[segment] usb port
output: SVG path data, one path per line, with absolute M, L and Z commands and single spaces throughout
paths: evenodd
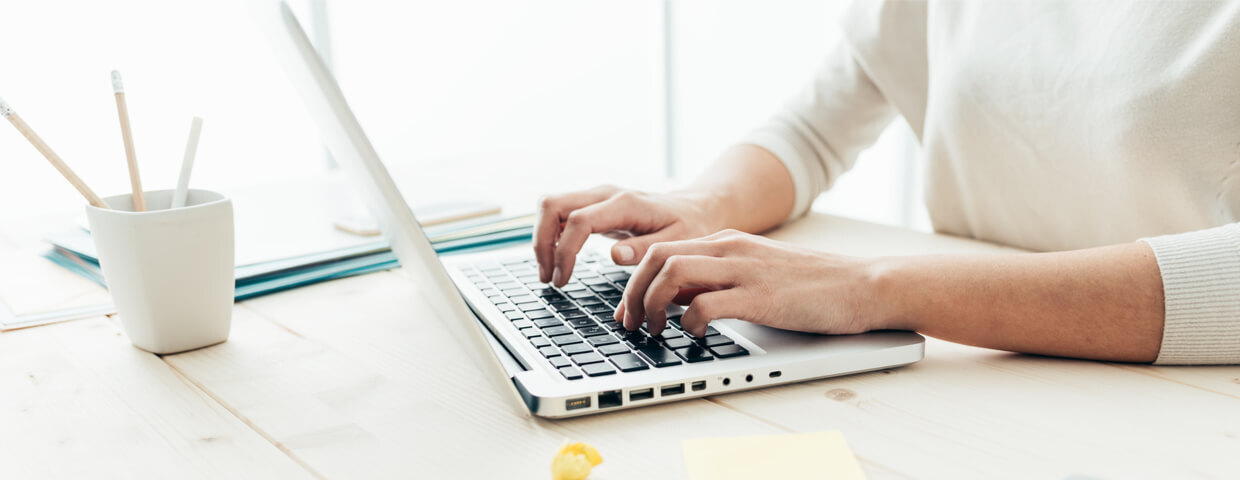
M 706 389 L 706 383 L 703 379 L 702 381 L 696 381 L 691 384 L 692 391 L 700 391 Z
M 612 391 L 598 392 L 598 405 L 599 409 L 617 407 L 622 405 L 622 390 L 614 390 Z
M 684 383 L 681 384 L 662 386 L 660 390 L 661 392 L 661 396 L 668 396 L 681 394 L 685 392 Z
M 629 396 L 630 402 L 634 401 L 645 400 L 653 398 L 653 388 L 644 388 L 646 389 L 634 390 L 630 391 Z
M 574 398 L 566 400 L 565 405 L 565 410 L 573 410 L 585 408 L 589 407 L 591 404 L 591 397 L 586 397 Z

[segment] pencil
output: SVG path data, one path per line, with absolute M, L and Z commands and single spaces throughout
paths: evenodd
M 146 210 L 145 201 L 133 142 L 122 79 L 118 70 L 111 71 L 111 77 L 127 160 L 132 192 L 133 207 L 135 212 L 142 212 Z
M 7 118 L 28 141 L 68 180 L 91 205 L 99 208 L 108 209 L 108 205 L 89 188 L 69 167 L 21 118 L 4 100 L 0 98 L 0 116 Z

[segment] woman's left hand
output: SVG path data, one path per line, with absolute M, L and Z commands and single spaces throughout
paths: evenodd
M 666 326 L 665 308 L 673 302 L 689 305 L 680 322 L 683 330 L 697 337 L 704 336 L 709 321 L 722 318 L 737 318 L 782 329 L 831 334 L 850 334 L 888 327 L 880 310 L 875 287 L 876 261 L 829 254 L 802 249 L 762 237 L 728 230 L 699 239 L 660 243 L 652 246 L 631 277 L 615 316 L 630 330 L 637 330 L 645 320 L 650 335 L 658 335 Z

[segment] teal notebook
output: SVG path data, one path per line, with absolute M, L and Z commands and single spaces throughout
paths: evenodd
M 395 268 L 399 263 L 386 241 L 378 240 L 343 248 L 237 266 L 235 296 L 237 301 L 328 280 Z M 530 241 L 532 233 L 532 217 L 526 217 L 476 219 L 437 226 L 424 229 L 439 255 L 459 254 L 501 248 Z M 106 285 L 89 232 L 80 229 L 46 236 L 46 240 L 54 247 L 43 256 L 64 268 L 102 286 Z

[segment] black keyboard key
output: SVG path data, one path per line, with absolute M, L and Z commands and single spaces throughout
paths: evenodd
M 577 307 L 574 303 L 567 301 L 557 301 L 548 305 L 554 311 L 559 312 L 563 312 L 571 310 L 575 310 Z
M 716 356 L 723 358 L 728 358 L 748 355 L 749 352 L 742 346 L 734 344 L 730 344 L 710 348 L 710 351 Z
M 552 357 L 560 355 L 560 351 L 556 348 L 552 346 L 545 346 L 540 348 L 539 347 L 539 352 L 545 357 Z
M 677 365 L 682 363 L 673 352 L 656 344 L 652 346 L 648 346 L 638 349 L 638 354 L 647 362 L 659 368 Z
M 600 295 L 605 301 L 612 302 L 617 301 L 623 298 L 623 292 L 618 292 L 608 293 Z
M 678 329 L 683 329 L 680 323 L 681 315 L 674 315 L 667 317 L 668 324 L 673 326 Z
M 600 284 L 596 285 L 589 285 L 588 288 L 593 291 L 597 294 L 601 296 L 606 294 L 619 292 L 615 288 L 609 284 Z
M 596 352 L 591 351 L 587 353 L 582 353 L 570 356 L 573 362 L 579 365 L 585 365 L 593 363 L 603 362 L 604 358 Z
M 521 329 L 529 328 L 534 326 L 533 322 L 527 320 L 521 319 L 523 320 L 514 320 L 512 323 L 513 326 L 520 330 Z
M 626 282 L 630 278 L 630 274 L 626 272 L 619 272 L 615 273 L 604 274 L 604 277 L 614 282 Z
M 559 319 L 554 317 L 548 318 L 541 318 L 533 321 L 534 325 L 540 328 L 549 328 L 564 325 Z
M 550 337 L 553 337 L 561 335 L 571 334 L 573 330 L 567 326 L 563 325 L 551 327 L 543 330 L 544 334 Z
M 723 335 L 715 335 L 713 336 L 708 336 L 700 340 L 698 342 L 707 347 L 713 347 L 725 345 L 734 343 L 731 339 Z
M 566 320 L 570 320 L 576 318 L 582 318 L 588 315 L 578 310 L 568 310 L 570 311 L 561 312 L 560 315 Z
M 525 318 L 525 316 L 522 312 L 514 311 L 505 312 L 506 317 L 511 320 L 520 320 Z
M 703 347 L 695 344 L 688 347 L 676 349 L 674 351 L 678 357 L 689 363 L 697 363 L 712 360 L 712 355 Z
M 531 319 L 549 318 L 553 317 L 553 314 L 545 309 L 540 309 L 536 310 L 525 311 L 525 315 Z
M 649 367 L 638 356 L 630 353 L 611 356 L 610 358 L 611 362 L 615 364 L 617 368 L 624 372 L 643 370 L 647 369 Z
M 611 318 L 608 317 L 598 318 L 598 319 L 602 325 L 614 332 L 625 333 L 627 332 L 621 322 L 618 322 Z
M 592 377 L 613 374 L 617 371 L 609 364 L 604 362 L 605 363 L 595 363 L 582 366 L 582 370 L 588 375 Z
M 604 355 L 608 356 L 626 353 L 631 352 L 627 346 L 617 343 L 613 343 L 615 344 L 604 345 L 598 348 L 598 352 Z
M 663 348 L 653 337 L 649 337 L 644 333 L 640 331 L 626 332 L 622 335 L 623 338 L 633 349 L 652 348 L 656 347 Z
M 688 347 L 695 343 L 691 340 L 682 336 L 680 337 L 669 339 L 664 342 L 668 348 L 674 349 L 678 349 Z
M 570 366 L 559 368 L 559 372 L 567 379 L 574 380 L 582 378 L 581 372 L 577 368 Z
M 530 343 L 536 347 L 540 348 L 550 345 L 550 340 L 543 336 L 534 337 L 529 339 Z
M 610 306 L 606 305 L 593 305 L 585 308 L 585 311 L 591 314 L 600 315 L 607 315 L 614 314 L 614 310 Z
M 578 299 L 577 302 L 579 304 L 583 307 L 586 307 L 594 305 L 599 305 L 604 303 L 603 301 L 595 297 L 587 298 Z
M 539 288 L 533 290 L 533 294 L 549 302 L 559 301 L 567 298 L 564 295 L 554 289 L 548 288 Z
M 588 328 L 579 329 L 578 333 L 584 337 L 591 338 L 589 337 L 601 336 L 605 335 L 610 336 L 608 331 L 602 327 L 596 326 L 586 327 Z
M 573 344 L 567 345 L 562 348 L 563 354 L 570 356 L 593 351 L 592 347 L 583 343 L 577 343 Z
M 678 330 L 674 328 L 669 326 L 660 334 L 660 338 L 664 340 L 670 340 L 678 338 L 683 338 L 682 333 Z M 678 347 L 672 347 L 675 348 L 680 348 Z
M 598 346 L 606 345 L 615 344 L 619 342 L 615 337 L 609 334 L 605 334 L 603 335 L 588 337 L 587 340 L 591 345 Z
M 562 335 L 556 336 L 551 338 L 552 343 L 558 346 L 563 346 L 576 343 L 582 343 L 582 338 L 574 334 L 569 334 L 567 335 Z
M 712 326 L 708 326 L 706 330 L 705 336 L 710 337 L 708 336 L 720 335 L 720 332 Z
M 567 367 L 572 365 L 570 360 L 566 357 L 562 356 L 557 356 L 548 358 L 549 363 L 554 367 L 558 369 L 560 368 Z
M 567 323 L 575 328 L 580 329 L 588 328 L 597 326 L 597 323 L 593 320 L 587 317 L 581 317 L 579 318 L 574 318 L 566 321 Z

